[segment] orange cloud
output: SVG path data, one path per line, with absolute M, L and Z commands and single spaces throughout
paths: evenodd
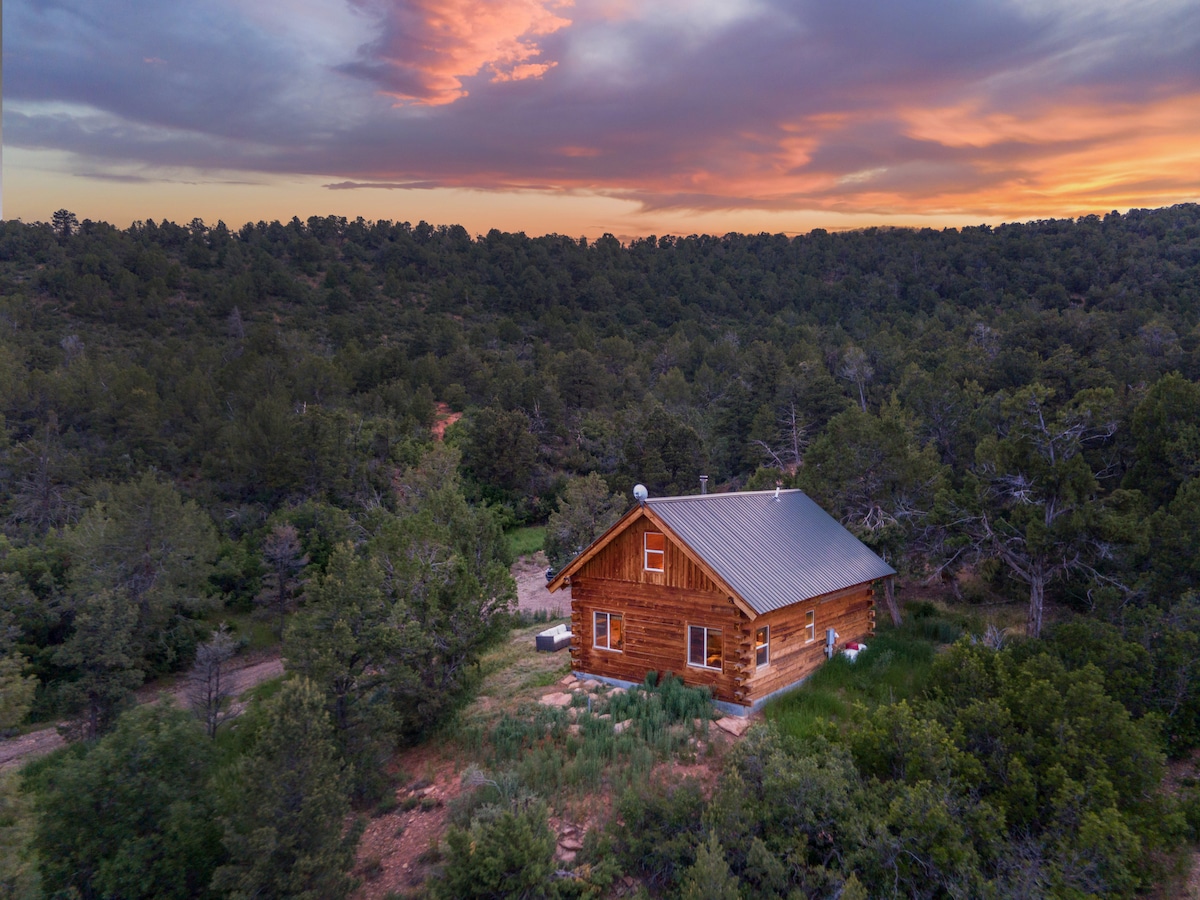
M 382 60 L 396 71 L 392 86 L 384 91 L 406 104 L 436 106 L 449 104 L 467 95 L 463 80 L 488 71 L 494 83 L 539 78 L 558 63 L 541 59 L 542 50 L 536 40 L 571 25 L 571 20 L 559 14 L 573 6 L 573 0 L 414 0 L 398 12 L 400 21 L 391 24 L 396 29 L 391 39 L 385 39 Z

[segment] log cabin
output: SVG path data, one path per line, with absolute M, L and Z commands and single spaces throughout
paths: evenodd
M 642 499 L 556 575 L 547 585 L 551 592 L 567 586 L 571 591 L 572 666 L 577 674 L 624 686 L 641 683 L 649 673 L 674 673 L 690 686 L 708 686 L 719 709 L 744 716 L 770 698 L 801 683 L 828 657 L 848 643 L 868 641 L 874 632 L 874 586 L 897 573 L 800 490 L 760 491 Z

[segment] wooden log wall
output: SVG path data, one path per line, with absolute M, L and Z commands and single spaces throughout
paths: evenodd
M 580 671 L 640 683 L 649 671 L 672 672 L 689 685 L 707 685 L 718 699 L 738 703 L 747 703 L 745 661 L 753 655 L 747 619 L 729 598 L 715 592 L 700 593 L 671 587 L 575 576 L 571 577 L 572 607 L 572 654 L 574 667 Z M 688 666 L 688 624 L 721 629 L 724 648 L 722 671 Z M 624 648 L 621 652 L 594 648 L 594 611 L 618 613 L 623 616 Z
M 758 699 L 807 677 L 825 661 L 825 630 L 831 626 L 839 633 L 838 648 L 852 641 L 869 641 L 874 632 L 874 598 L 869 584 L 759 616 L 751 625 L 751 634 L 764 624 L 770 627 L 770 659 L 768 665 L 760 669 L 752 665 L 746 681 L 751 699 Z M 815 611 L 814 641 L 806 643 L 805 624 L 807 610 Z

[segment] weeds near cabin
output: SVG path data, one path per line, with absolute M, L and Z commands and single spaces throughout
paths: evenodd
M 489 731 L 477 728 L 460 732 L 460 745 L 470 749 L 488 767 L 473 774 L 475 790 L 462 800 L 455 818 L 469 822 L 470 809 L 486 803 L 495 803 L 523 794 L 552 798 L 556 803 L 607 788 L 619 791 L 646 784 L 655 765 L 666 758 L 693 756 L 699 743 L 707 739 L 712 710 L 708 690 L 685 687 L 678 679 L 668 678 L 661 685 L 647 684 L 624 692 L 576 697 L 577 706 L 568 710 L 531 705 L 501 717 Z
M 972 625 L 967 618 L 942 611 L 929 603 L 909 605 L 906 623 L 899 628 L 882 627 L 854 663 L 840 655 L 822 665 L 803 685 L 768 704 L 765 709 L 766 718 L 783 733 L 797 738 L 812 738 L 828 734 L 872 708 L 915 696 L 923 690 L 939 644 L 950 644 Z

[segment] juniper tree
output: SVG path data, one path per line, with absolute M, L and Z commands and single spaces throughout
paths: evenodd
M 350 809 L 347 794 L 347 772 L 336 746 L 322 690 L 305 678 L 286 680 L 278 694 L 266 701 L 254 744 L 226 786 L 222 824 L 229 861 L 215 872 L 211 886 L 233 900 L 284 900 L 335 900 L 346 896 L 354 885 L 349 875 L 359 831 L 344 825 Z

